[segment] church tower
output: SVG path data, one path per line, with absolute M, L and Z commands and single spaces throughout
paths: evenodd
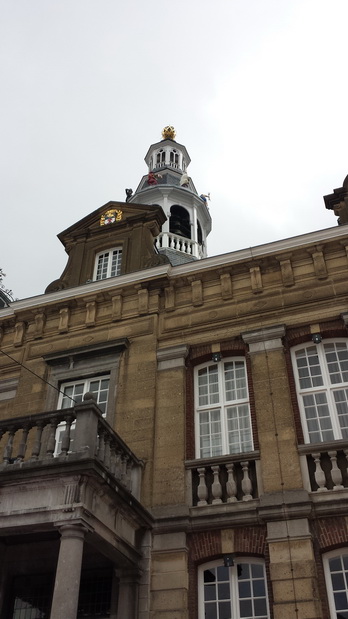
M 187 170 L 191 160 L 185 146 L 175 141 L 175 130 L 171 125 L 163 128 L 161 141 L 151 145 L 145 157 L 145 161 L 148 167 L 148 174 L 143 176 L 134 195 L 127 189 L 127 201 L 142 204 L 161 206 L 167 218 L 156 241 L 158 252 L 167 256 L 172 264 L 175 265 L 207 257 L 207 246 L 206 239 L 211 230 L 211 218 L 207 203 L 210 195 L 198 194 L 192 180 L 189 176 Z

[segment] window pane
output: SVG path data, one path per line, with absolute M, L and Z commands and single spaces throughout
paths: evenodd
M 219 566 L 204 571 L 204 616 L 220 619 L 268 619 L 267 600 L 264 566 L 262 563 L 243 563 L 227 568 L 223 566 Z M 232 592 L 236 590 L 237 595 L 237 599 L 231 599 Z M 214 599 L 212 590 L 216 596 Z
M 314 394 L 303 395 L 303 403 L 307 422 L 307 426 L 309 437 L 309 442 L 329 441 L 334 439 L 334 435 L 332 427 L 332 423 L 326 395 L 325 393 L 314 393 Z
M 323 385 L 323 380 L 316 346 L 310 346 L 296 352 L 296 361 L 298 372 L 300 387 L 302 389 L 306 389 L 316 387 Z
M 344 438 L 348 437 L 348 389 L 341 389 L 333 392 L 339 424 L 342 432 L 342 437 Z
M 198 376 L 199 402 L 199 406 L 219 403 L 218 373 L 217 365 L 215 365 L 199 370 Z
M 210 411 L 205 411 L 200 414 L 200 457 L 205 458 L 220 455 L 222 454 L 222 440 L 221 427 L 220 410 L 208 410 Z
M 232 361 L 224 364 L 224 371 L 225 393 L 226 401 L 238 400 L 247 398 L 247 386 L 245 366 L 244 361 Z
M 337 616 L 341 617 L 345 617 L 346 613 L 348 613 L 347 582 L 347 577 L 348 555 L 340 555 L 329 560 L 329 565 L 331 576 L 331 582 L 336 612 L 337 610 L 338 612 Z
M 219 612 L 219 619 L 231 619 L 231 607 L 230 602 L 222 602 L 218 604 Z
M 107 278 L 107 274 L 109 259 L 109 252 L 106 253 L 98 255 L 97 264 L 96 280 L 101 280 Z
M 253 450 L 251 424 L 250 412 L 248 403 L 238 406 L 228 407 L 226 411 L 227 417 L 228 437 L 229 453 L 239 453 Z
M 112 258 L 110 274 L 111 277 L 120 275 L 121 271 L 121 267 L 122 251 L 120 250 L 113 250 L 112 254 Z
M 336 384 L 348 381 L 348 349 L 346 343 L 336 343 L 324 344 L 325 353 L 331 384 Z
M 251 600 L 240 600 L 240 617 L 242 618 L 246 618 L 253 617 L 252 608 L 252 604 Z

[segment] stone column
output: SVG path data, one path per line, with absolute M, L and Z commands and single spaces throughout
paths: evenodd
M 308 518 L 293 519 L 295 520 L 269 522 L 267 526 L 267 536 L 270 558 L 270 574 L 274 598 L 273 607 L 274 619 L 293 619 L 307 617 L 319 619 L 323 616 L 321 602 L 319 593 L 315 559 L 312 540 L 310 533 Z
M 55 579 L 53 598 L 50 619 L 76 619 L 78 604 L 83 551 L 85 535 L 88 529 L 81 523 L 65 523 L 58 526 L 61 534 L 60 548 Z
M 138 593 L 139 573 L 132 570 L 123 570 L 118 573 L 119 581 L 119 587 L 118 608 L 117 617 L 124 619 L 135 619 L 138 615 Z

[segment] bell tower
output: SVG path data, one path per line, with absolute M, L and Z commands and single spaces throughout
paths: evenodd
M 208 207 L 209 194 L 203 194 L 199 195 L 187 170 L 191 160 L 185 146 L 175 141 L 175 130 L 171 125 L 163 128 L 161 141 L 151 145 L 145 157 L 145 161 L 148 167 L 148 174 L 143 176 L 135 193 L 131 195 L 127 189 L 127 201 L 142 204 L 161 206 L 167 218 L 156 241 L 158 252 L 167 256 L 173 265 L 179 264 L 207 257 L 207 237 L 211 230 L 211 218 Z

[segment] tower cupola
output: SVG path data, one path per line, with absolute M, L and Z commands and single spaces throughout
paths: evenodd
M 209 194 L 203 194 L 199 195 L 187 170 L 191 160 L 185 146 L 175 141 L 176 132 L 172 126 L 166 126 L 162 132 L 162 140 L 151 145 L 145 156 L 148 171 L 147 175 L 143 176 L 135 193 L 131 195 L 127 194 L 127 201 L 142 204 L 151 204 L 161 206 L 167 218 L 160 234 L 156 240 L 158 252 L 167 255 L 172 264 L 178 264 L 207 257 L 207 249 L 206 240 L 211 228 L 211 218 L 208 207 Z

